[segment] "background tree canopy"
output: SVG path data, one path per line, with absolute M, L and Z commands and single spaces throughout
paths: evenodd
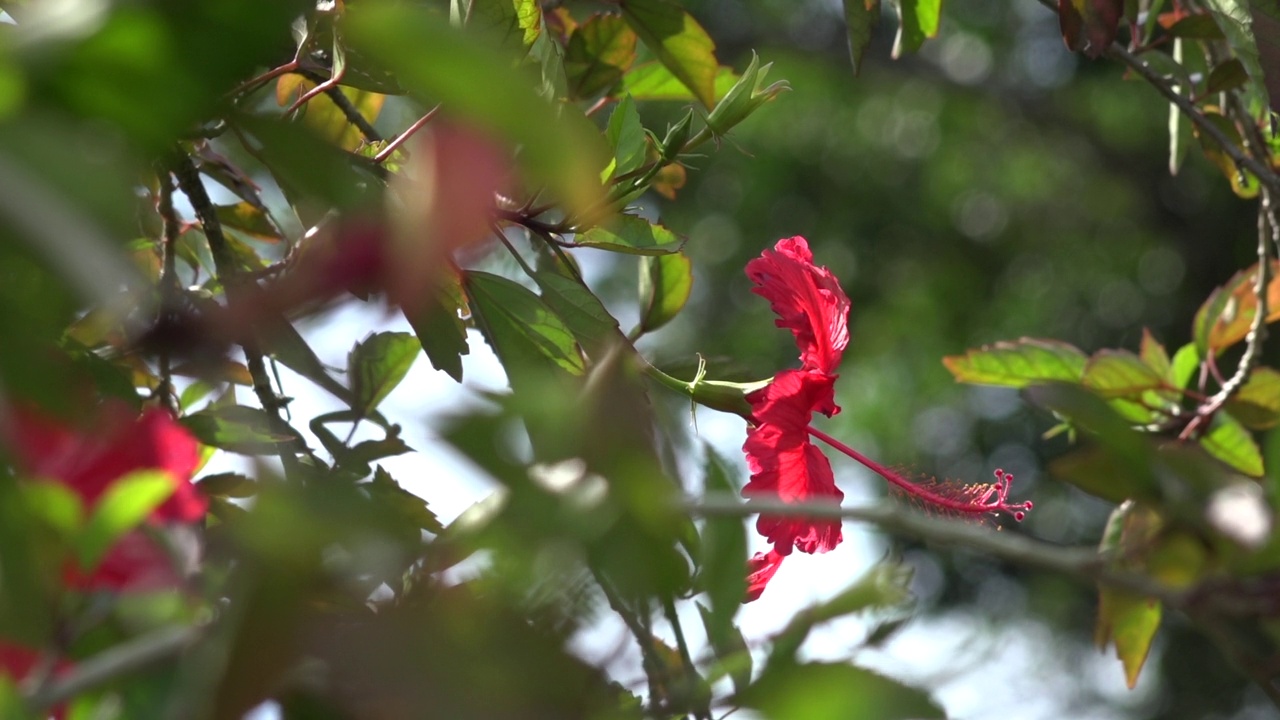
M 164 3 L 0 1 L 0 673 L 3 717 L 348 718 L 469 717 L 917 718 L 922 717 L 1266 717 L 1280 706 L 1280 543 L 1273 532 L 1280 371 L 1265 334 L 1280 313 L 1274 77 L 1275 0 L 830 1 L 484 0 Z

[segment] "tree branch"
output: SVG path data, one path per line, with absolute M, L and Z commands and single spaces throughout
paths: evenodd
M 331 84 L 324 89 L 324 93 L 343 114 L 349 123 L 358 129 L 365 139 L 371 143 L 382 141 L 382 136 L 354 105 L 339 86 Z M 300 73 L 318 86 L 330 80 L 315 71 L 307 70 Z

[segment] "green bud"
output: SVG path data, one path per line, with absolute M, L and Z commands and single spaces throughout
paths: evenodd
M 679 122 L 669 128 L 666 137 L 662 142 L 660 146 L 662 150 L 662 159 L 666 164 L 674 161 L 688 140 L 693 116 L 693 112 L 691 108 Z
M 722 136 L 747 117 L 759 107 L 791 87 L 786 80 L 776 82 L 766 87 L 762 87 L 766 75 L 772 64 L 759 65 L 757 56 L 753 53 L 751 62 L 737 82 L 711 112 L 707 119 L 708 125 L 716 135 Z

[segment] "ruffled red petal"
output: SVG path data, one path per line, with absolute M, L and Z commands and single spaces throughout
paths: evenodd
M 767 250 L 747 264 L 746 273 L 756 286 L 752 291 L 770 301 L 773 311 L 779 315 L 776 326 L 791 329 L 801 353 L 802 369 L 829 374 L 836 372 L 848 342 L 847 318 L 851 303 L 828 268 L 815 266 L 806 239 L 797 236 L 779 241 L 773 250 Z
M 807 428 L 814 409 L 829 415 L 839 411 L 832 398 L 835 376 L 794 370 L 785 370 L 778 373 L 771 384 L 748 396 L 757 424 L 749 430 L 743 447 L 752 477 L 743 490 L 743 496 L 797 503 L 827 501 L 838 505 L 844 496 L 836 486 L 829 461 L 811 441 Z M 841 523 L 837 520 L 760 515 L 756 529 L 769 540 L 780 555 L 787 555 L 795 548 L 807 553 L 826 552 L 837 546 L 841 540 Z

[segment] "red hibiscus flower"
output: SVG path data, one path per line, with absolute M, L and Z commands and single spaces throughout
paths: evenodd
M 139 417 L 123 404 L 108 404 L 89 429 L 70 428 L 27 408 L 11 413 L 8 429 L 11 450 L 23 474 L 38 482 L 55 482 L 76 491 L 88 509 L 120 478 L 139 470 L 165 470 L 174 483 L 174 493 L 151 514 L 151 523 L 197 523 L 205 514 L 208 502 L 189 481 L 199 462 L 198 442 L 166 411 L 153 407 Z M 116 543 L 99 565 L 87 574 L 70 567 L 64 577 L 67 584 L 78 589 L 149 590 L 175 586 L 181 581 L 166 550 L 140 531 L 133 531 Z
M 978 518 L 1005 512 L 1020 521 L 1032 506 L 1031 502 L 1011 503 L 1007 498 L 1013 477 L 997 469 L 994 482 L 970 484 L 910 480 L 809 425 L 815 411 L 830 417 L 841 410 L 834 402 L 836 371 L 848 342 L 847 318 L 851 304 L 829 269 L 815 266 L 805 238 L 797 237 L 781 240 L 747 265 L 746 273 L 756 286 L 752 291 L 769 300 L 778 317 L 777 326 L 790 329 L 800 350 L 801 368 L 779 371 L 768 385 L 745 396 L 753 413 L 743 449 L 752 475 L 742 492 L 747 498 L 795 503 L 841 503 L 844 494 L 836 487 L 830 463 L 810 438 L 817 438 L 880 475 L 896 491 L 931 510 L 952 516 Z M 786 556 L 796 549 L 809 554 L 830 551 L 842 541 L 840 520 L 761 514 L 756 528 L 774 546 L 770 552 L 756 554 L 749 563 L 747 601 L 757 599 Z

